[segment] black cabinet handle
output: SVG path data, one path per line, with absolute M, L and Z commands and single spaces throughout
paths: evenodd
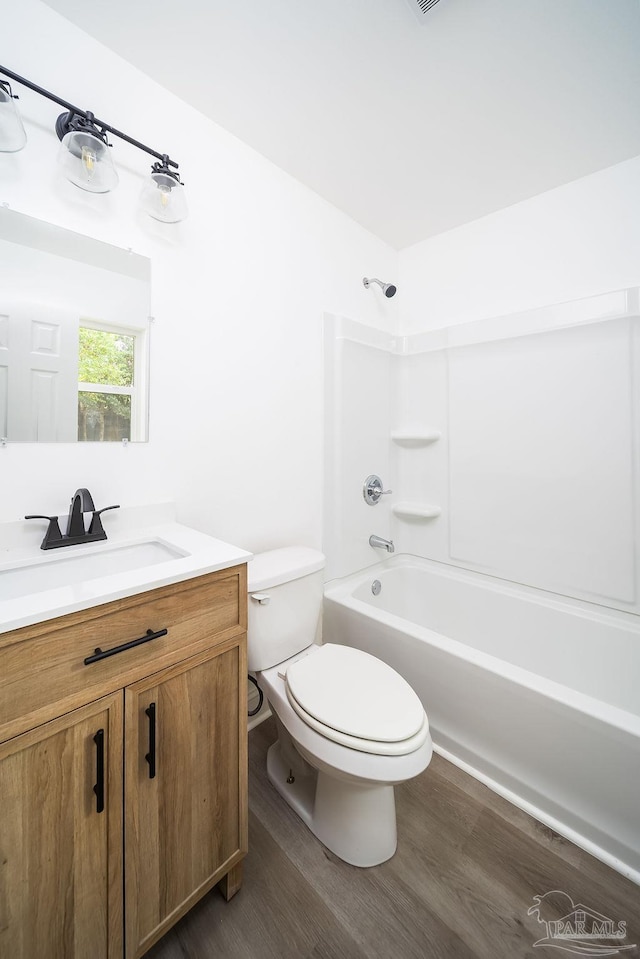
M 149 719 L 149 750 L 145 757 L 145 759 L 149 765 L 149 779 L 155 778 L 156 774 L 156 705 L 153 701 L 145 711 Z
M 84 665 L 89 665 L 114 655 L 118 654 L 162 636 L 167 635 L 168 630 L 165 628 L 155 632 L 150 629 L 147 630 L 145 635 L 139 638 L 107 650 L 103 650 L 98 647 L 94 650 L 94 654 L 84 659 Z
M 96 813 L 102 813 L 104 809 L 104 729 L 99 729 L 93 739 L 97 749 L 97 779 L 96 783 L 93 787 L 93 791 L 96 796 Z

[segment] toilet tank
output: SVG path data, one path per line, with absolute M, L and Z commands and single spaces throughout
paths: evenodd
M 263 670 L 284 661 L 314 643 L 319 625 L 323 594 L 323 571 L 326 559 L 320 551 L 304 547 L 286 547 L 255 555 L 248 565 L 248 667 L 250 671 Z

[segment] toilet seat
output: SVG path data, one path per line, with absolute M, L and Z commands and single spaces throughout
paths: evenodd
M 303 721 L 325 737 L 350 748 L 379 755 L 404 755 L 419 749 L 429 736 L 428 721 L 420 700 L 406 681 L 394 670 L 376 657 L 355 648 L 327 643 L 315 649 L 313 653 L 290 664 L 285 672 L 285 684 L 289 703 Z
M 422 726 L 416 734 L 408 739 L 397 742 L 383 742 L 351 736 L 323 724 L 304 711 L 295 700 L 287 687 L 287 696 L 292 707 L 304 723 L 327 739 L 349 748 L 379 756 L 402 756 L 418 750 L 429 738 L 429 727 L 427 718 L 425 713 Z

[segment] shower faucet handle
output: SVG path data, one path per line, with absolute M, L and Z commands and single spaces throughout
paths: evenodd
M 379 502 L 381 496 L 391 494 L 393 490 L 384 490 L 382 481 L 379 476 L 372 474 L 365 480 L 363 487 L 363 496 L 367 504 L 373 506 Z

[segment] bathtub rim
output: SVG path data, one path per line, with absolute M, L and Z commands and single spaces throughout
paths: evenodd
M 417 566 L 451 579 L 478 584 L 478 577 L 491 592 L 513 596 L 590 619 L 596 618 L 601 624 L 627 625 L 637 632 L 640 644 L 640 617 L 636 614 L 609 608 L 604 609 L 597 604 L 549 593 L 534 587 L 521 586 L 494 577 L 405 553 L 394 556 L 344 577 L 325 582 L 324 600 L 342 605 L 367 618 L 373 618 L 385 625 L 417 637 L 446 652 L 507 679 L 607 724 L 627 734 L 640 738 L 640 716 L 522 667 L 513 664 L 426 627 L 414 623 L 388 611 L 376 609 L 372 604 L 356 598 L 353 594 L 356 588 L 375 577 L 375 570 L 383 571 L 400 567 Z M 331 640 L 323 635 L 323 642 Z
M 357 587 L 366 582 L 373 571 L 377 569 L 385 570 L 406 566 L 416 566 L 427 569 L 448 579 L 477 584 L 478 580 L 491 592 L 513 596 L 563 611 L 570 610 L 573 614 L 598 621 L 602 623 L 625 624 L 638 633 L 640 641 L 640 613 L 591 601 L 502 578 L 495 575 L 455 564 L 427 558 L 407 552 L 394 554 L 343 576 L 327 580 L 324 585 L 325 596 L 330 589 L 332 596 L 350 595 L 350 585 L 357 581 Z

